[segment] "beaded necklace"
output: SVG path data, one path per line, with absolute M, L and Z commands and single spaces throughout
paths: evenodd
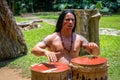
M 65 49 L 69 54 L 72 48 L 73 38 L 73 33 L 71 36 L 71 40 L 70 49 L 67 49 L 65 46 L 65 44 L 62 37 L 62 36 L 60 31 L 60 36 L 62 43 L 64 49 Z

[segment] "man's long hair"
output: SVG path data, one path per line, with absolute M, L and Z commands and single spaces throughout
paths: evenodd
M 55 32 L 60 32 L 62 28 L 62 25 L 65 15 L 68 13 L 74 14 L 73 15 L 75 19 L 75 22 L 74 27 L 72 31 L 73 32 L 75 32 L 76 24 L 76 16 L 73 10 L 64 10 L 60 15 L 57 22 Z

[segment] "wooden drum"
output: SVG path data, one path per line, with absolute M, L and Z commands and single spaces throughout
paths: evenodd
M 30 67 L 31 69 L 31 80 L 68 80 L 68 66 L 64 64 L 57 62 L 54 63 L 50 62 L 52 63 L 47 63 L 35 64 Z
M 71 60 L 71 64 L 72 68 L 71 67 L 72 71 L 72 80 L 107 80 L 107 60 L 105 58 L 101 57 L 87 56 L 83 56 L 85 57 L 81 57 L 75 58 Z

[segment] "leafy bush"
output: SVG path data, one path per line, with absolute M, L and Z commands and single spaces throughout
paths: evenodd
M 15 14 L 19 15 L 23 13 L 29 12 L 33 12 L 48 11 L 60 11 L 64 9 L 72 9 L 70 8 L 75 9 L 93 9 L 98 8 L 101 12 L 105 13 L 112 12 L 110 13 L 117 12 L 120 6 L 120 4 L 119 0 L 44 0 L 46 1 L 38 0 L 14 0 L 14 8 Z M 11 5 L 11 1 L 7 0 L 9 5 L 10 3 Z

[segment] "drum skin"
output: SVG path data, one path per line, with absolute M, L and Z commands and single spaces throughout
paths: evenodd
M 48 62 L 50 63 L 45 63 L 35 64 L 30 67 L 31 71 L 31 80 L 68 80 L 68 66 L 64 64 L 58 62 L 52 63 L 54 62 Z

